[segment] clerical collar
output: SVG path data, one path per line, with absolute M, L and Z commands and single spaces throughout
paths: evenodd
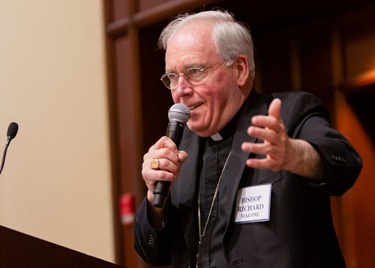
M 217 142 L 218 141 L 224 140 L 222 139 L 224 138 L 220 135 L 219 131 L 218 133 L 216 133 L 213 135 L 211 137 L 212 140 Z

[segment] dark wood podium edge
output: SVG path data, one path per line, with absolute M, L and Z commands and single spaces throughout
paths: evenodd
M 47 267 L 55 268 L 64 267 L 75 268 L 73 267 L 82 268 L 88 267 L 93 268 L 118 268 L 123 267 L 77 251 L 49 242 L 0 225 L 0 267 L 5 268 L 11 268 L 26 267 L 30 268 L 35 267 Z

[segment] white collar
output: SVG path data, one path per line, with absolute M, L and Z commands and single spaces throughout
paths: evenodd
M 211 139 L 217 142 L 218 141 L 224 140 L 223 139 L 223 138 L 219 133 L 215 133 L 215 134 L 211 136 Z

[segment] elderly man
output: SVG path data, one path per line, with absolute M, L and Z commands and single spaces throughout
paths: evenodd
M 148 189 L 147 196 L 136 214 L 135 227 L 135 249 L 145 261 L 155 266 L 194 267 L 345 267 L 332 222 L 330 203 L 330 195 L 341 195 L 353 185 L 360 172 L 362 165 L 361 158 L 343 136 L 330 126 L 328 110 L 317 98 L 307 93 L 299 92 L 262 95 L 253 88 L 255 72 L 252 41 L 249 31 L 225 11 L 207 11 L 194 14 L 183 14 L 171 22 L 163 31 L 158 43 L 165 51 L 166 72 L 162 77 L 163 84 L 169 88 L 174 102 L 185 104 L 190 109 L 190 118 L 185 129 L 179 149 L 169 137 L 163 137 L 154 144 L 144 156 L 142 174 Z M 169 196 L 163 208 L 153 207 L 154 189 L 156 181 L 172 181 Z

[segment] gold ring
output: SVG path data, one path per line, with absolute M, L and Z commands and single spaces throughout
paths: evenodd
M 154 169 L 159 169 L 159 160 L 157 159 L 152 159 L 150 163 L 151 168 Z

